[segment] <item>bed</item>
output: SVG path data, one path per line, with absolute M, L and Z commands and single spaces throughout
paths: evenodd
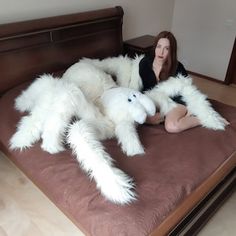
M 104 199 L 96 188 L 95 183 L 89 179 L 81 169 L 69 149 L 55 155 L 51 155 L 41 150 L 39 143 L 28 149 L 21 152 L 9 150 L 9 140 L 15 131 L 16 125 L 22 115 L 14 109 L 14 98 L 37 77 L 44 73 L 50 73 L 60 76 L 64 70 L 83 57 L 102 58 L 123 54 L 122 23 L 124 13 L 122 7 L 117 7 L 21 22 L 0 25 L 0 67 L 1 71 L 0 84 L 0 150 L 39 187 L 46 196 L 86 235 L 100 235 L 105 236 L 134 235 L 138 236 L 151 235 L 195 235 L 204 224 L 220 205 L 235 188 L 236 144 L 236 108 L 217 101 L 211 101 L 215 109 L 230 121 L 230 125 L 223 131 L 214 131 L 199 127 L 177 134 L 168 134 L 164 129 L 163 125 L 153 126 L 144 125 L 138 127 L 138 132 L 147 153 L 142 157 L 127 158 L 121 151 L 115 139 L 103 141 L 106 149 L 116 161 L 116 165 L 130 175 L 134 177 L 138 199 L 135 203 L 123 206 L 113 204 Z

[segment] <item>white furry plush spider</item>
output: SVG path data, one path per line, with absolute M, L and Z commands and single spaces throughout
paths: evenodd
M 92 65 L 84 63 L 78 63 L 69 68 L 64 75 L 62 79 L 54 78 L 50 75 L 44 75 L 39 78 L 17 97 L 15 105 L 16 109 L 22 112 L 28 111 L 28 115 L 22 117 L 18 125 L 16 133 L 12 137 L 10 141 L 10 148 L 23 150 L 22 149 L 30 147 L 42 137 L 42 149 L 52 154 L 64 150 L 63 142 L 65 138 L 81 166 L 85 171 L 96 183 L 102 194 L 109 200 L 115 203 L 122 204 L 130 203 L 136 199 L 133 179 L 126 174 L 121 170 L 115 167 L 112 157 L 105 151 L 101 141 L 108 138 L 116 137 L 124 153 L 130 156 L 136 155 L 144 153 L 144 149 L 139 139 L 136 129 L 136 124 L 142 124 L 146 119 L 147 115 L 155 115 L 155 106 L 151 99 L 139 92 L 132 89 L 118 87 L 109 75 L 101 71 Z M 79 118 L 70 125 L 70 121 L 73 116 Z M 67 136 L 64 137 L 65 130 L 67 130 Z

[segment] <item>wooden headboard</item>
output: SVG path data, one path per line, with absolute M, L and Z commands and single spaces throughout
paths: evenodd
M 123 45 L 122 33 L 123 13 L 123 8 L 119 7 L 110 8 L 99 10 L 60 16 L 39 19 L 29 21 L 5 24 L 0 25 L 0 69 L 1 73 L 0 82 L 0 94 L 21 83 L 28 80 L 33 79 L 39 74 L 59 71 L 65 69 L 82 57 L 86 57 L 101 58 L 111 56 L 116 56 L 122 53 Z

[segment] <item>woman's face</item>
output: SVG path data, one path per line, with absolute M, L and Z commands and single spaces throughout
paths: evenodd
M 158 61 L 162 64 L 164 64 L 167 59 L 169 53 L 170 47 L 170 43 L 169 39 L 165 38 L 161 38 L 161 40 L 160 38 L 155 49 L 155 56 Z

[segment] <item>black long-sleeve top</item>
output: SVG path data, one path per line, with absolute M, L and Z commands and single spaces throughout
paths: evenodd
M 143 87 L 142 92 L 149 90 L 156 86 L 158 83 L 155 73 L 153 70 L 153 65 L 154 57 L 148 56 L 146 56 L 140 61 L 139 66 L 139 73 L 142 80 Z M 174 76 L 178 75 L 176 74 L 181 74 L 184 76 L 188 76 L 188 74 L 184 67 L 182 63 L 178 62 L 176 71 Z M 186 105 L 185 104 L 185 103 L 182 99 L 181 95 L 173 97 L 172 98 L 173 100 L 178 103 Z

